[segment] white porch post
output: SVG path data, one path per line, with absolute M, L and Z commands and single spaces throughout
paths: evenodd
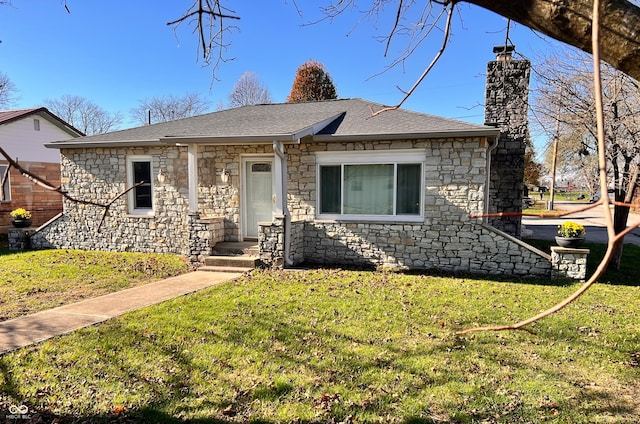
M 286 159 L 284 156 L 283 146 L 281 142 L 275 141 L 273 143 L 275 154 L 274 166 L 275 168 L 275 194 L 276 198 L 275 207 L 275 213 L 281 216 L 286 208 L 286 178 L 285 174 L 286 170 Z
M 275 156 L 275 179 L 276 201 L 276 213 L 283 216 L 284 232 L 284 260 L 287 265 L 292 265 L 293 261 L 290 256 L 291 236 L 291 218 L 287 203 L 288 184 L 287 177 L 287 160 L 284 151 L 284 147 L 283 143 L 274 140 L 273 145 Z
M 188 181 L 189 203 L 189 213 L 198 213 L 198 177 L 197 160 L 198 146 L 195 144 L 188 144 Z

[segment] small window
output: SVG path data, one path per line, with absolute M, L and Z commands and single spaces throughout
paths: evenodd
M 128 164 L 127 169 L 127 182 L 129 187 L 142 183 L 128 193 L 129 209 L 129 213 L 139 215 L 153 215 L 153 175 L 151 157 L 145 156 L 132 156 L 127 159 Z
M 40 123 L 39 119 L 35 119 L 33 120 L 34 126 L 34 130 L 36 131 L 40 131 Z
M 270 173 L 271 171 L 271 163 L 255 163 L 251 165 L 251 170 L 253 173 L 262 172 Z
M 0 202 L 7 202 L 11 201 L 10 177 L 9 172 L 9 165 L 0 165 L 0 183 L 1 187 L 0 192 Z

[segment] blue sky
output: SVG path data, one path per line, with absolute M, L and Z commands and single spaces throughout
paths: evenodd
M 326 21 L 313 25 L 303 25 L 320 17 L 319 6 L 328 2 L 296 0 L 304 15 L 299 15 L 292 0 L 223 2 L 242 19 L 233 23 L 240 28 L 229 35 L 230 45 L 226 56 L 236 59 L 222 64 L 214 81 L 211 72 L 199 58 L 192 29 L 185 24 L 176 32 L 165 23 L 180 17 L 192 0 L 120 0 L 102 1 L 66 0 L 71 13 L 66 12 L 63 0 L 13 0 L 13 6 L 0 6 L 0 72 L 6 73 L 18 89 L 19 99 L 15 107 L 35 107 L 66 94 L 83 96 L 111 112 L 120 111 L 125 117 L 124 128 L 131 126 L 129 111 L 143 98 L 197 92 L 211 103 L 211 111 L 220 103 L 226 103 L 235 82 L 246 71 L 254 72 L 269 90 L 275 102 L 284 102 L 291 88 L 297 67 L 312 58 L 323 63 L 333 79 L 340 98 L 357 97 L 392 105 L 403 97 L 396 87 L 408 89 L 432 59 L 441 44 L 441 31 L 434 32 L 427 43 L 403 65 L 379 76 L 404 44 L 398 40 L 388 58 L 384 58 L 384 45 L 374 38 L 387 35 L 392 23 L 392 9 L 376 21 L 362 20 L 358 12 L 351 12 L 331 22 Z M 483 123 L 483 101 L 486 63 L 494 58 L 492 48 L 505 42 L 507 19 L 473 6 L 461 4 L 454 22 L 451 42 L 441 60 L 419 89 L 403 106 L 408 109 L 478 123 Z M 511 27 L 510 37 L 520 54 L 532 59 L 559 45 L 519 25 Z

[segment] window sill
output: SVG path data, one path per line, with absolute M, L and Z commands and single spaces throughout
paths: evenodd
M 155 213 L 129 213 L 125 215 L 125 217 L 130 218 L 153 218 L 155 217 Z
M 416 223 L 420 223 L 424 222 L 424 216 L 401 217 L 403 216 L 378 217 L 366 216 L 359 217 L 351 216 L 330 217 L 326 216 L 316 216 L 315 221 L 322 223 L 364 223 L 373 224 Z

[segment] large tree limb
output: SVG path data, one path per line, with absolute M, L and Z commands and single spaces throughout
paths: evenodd
M 588 53 L 593 53 L 591 34 L 592 20 L 592 0 L 513 0 L 507 1 L 485 0 L 464 0 L 465 2 L 477 5 L 520 23 L 550 37 L 576 47 Z M 640 81 L 640 8 L 625 0 L 600 0 L 600 54 L 602 59 L 617 69 Z M 462 0 L 449 0 L 449 2 L 457 3 Z
M 609 206 L 610 202 L 608 196 L 604 195 L 600 202 L 604 213 L 609 241 L 605 255 L 592 276 L 575 292 L 569 297 L 537 315 L 514 324 L 471 328 L 456 333 L 460 335 L 481 331 L 524 330 L 526 326 L 561 310 L 584 294 L 603 274 L 612 258 L 617 244 L 622 242 L 625 235 L 635 228 L 629 227 L 616 235 Z M 602 193 L 607 193 L 607 172 L 606 168 L 604 119 L 599 45 L 601 38 L 599 21 L 600 15 L 600 0 L 593 0 L 593 24 L 591 39 L 593 52 L 593 73 L 597 130 L 599 174 Z M 617 200 L 614 204 L 620 204 Z

